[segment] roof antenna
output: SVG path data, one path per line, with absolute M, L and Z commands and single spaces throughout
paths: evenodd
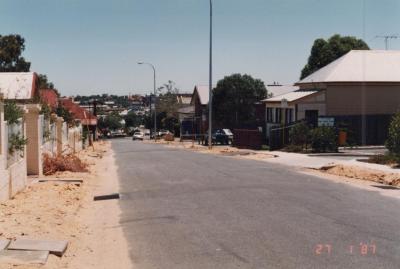
M 374 38 L 379 38 L 384 39 L 385 45 L 385 50 L 388 50 L 389 40 L 390 39 L 396 39 L 400 37 L 399 35 L 395 34 L 393 35 L 385 35 L 377 36 Z

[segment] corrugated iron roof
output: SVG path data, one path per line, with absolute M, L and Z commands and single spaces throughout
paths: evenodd
M 299 86 L 291 85 L 268 85 L 267 88 L 268 94 L 272 94 L 272 97 L 284 94 L 298 90 L 299 90 Z
M 6 99 L 12 99 L 23 100 L 30 99 L 34 97 L 36 93 L 36 81 L 37 77 L 36 73 L 32 72 L 21 72 L 23 73 L 15 72 L 0 72 L 0 92 L 4 97 Z
M 197 91 L 201 105 L 208 105 L 209 101 L 209 86 L 207 85 L 201 85 L 199 86 L 195 86 L 195 91 Z
M 284 100 L 285 100 L 288 102 L 292 102 L 305 97 L 309 96 L 318 92 L 319 91 L 296 91 L 292 92 L 277 96 L 263 100 L 263 102 L 280 102 Z
M 342 82 L 400 82 L 400 51 L 365 50 L 353 50 L 343 56 L 295 84 L 297 85 L 315 83 Z

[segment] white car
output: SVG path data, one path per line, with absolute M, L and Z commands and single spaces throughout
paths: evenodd
M 133 135 L 132 140 L 143 140 L 144 138 L 144 134 L 141 132 L 135 132 Z

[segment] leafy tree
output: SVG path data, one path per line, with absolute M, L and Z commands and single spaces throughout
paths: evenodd
M 131 111 L 131 112 L 127 113 L 129 114 L 125 116 L 125 126 L 128 127 L 137 127 L 143 124 L 143 118 L 140 116 Z
M 104 118 L 100 118 L 98 123 L 98 127 L 101 129 L 105 129 L 114 130 L 120 129 L 123 127 L 121 122 L 122 118 L 118 113 L 110 113 L 112 114 L 108 115 Z
M 56 93 L 59 97 L 60 96 L 59 92 L 55 89 L 55 87 L 53 83 L 49 81 L 47 75 L 43 74 L 39 74 L 38 76 L 39 84 L 39 89 L 53 89 Z
M 389 127 L 388 138 L 385 144 L 391 154 L 400 157 L 400 112 L 399 112 L 394 116 L 393 117 Z
M 224 127 L 229 128 L 233 128 L 242 125 L 247 125 L 254 124 L 255 120 L 255 103 L 263 99 L 267 96 L 267 90 L 263 81 L 253 78 L 249 75 L 234 74 L 226 77 L 218 82 L 217 86 L 213 91 L 213 109 L 215 121 Z
M 306 77 L 344 55 L 350 51 L 355 49 L 360 50 L 369 50 L 368 45 L 362 40 L 355 37 L 349 36 L 341 36 L 337 34 L 331 37 L 327 40 L 320 38 L 315 40 L 311 50 L 311 54 L 308 59 L 308 62 L 303 69 L 301 73 L 301 79 Z
M 21 55 L 25 48 L 25 40 L 19 35 L 11 35 L 1 36 L 0 34 L 0 72 L 28 72 L 30 69 L 30 62 L 27 62 Z
M 73 115 L 64 107 L 63 106 L 59 106 L 56 110 L 56 113 L 58 117 L 62 117 L 64 120 L 69 126 L 73 126 L 75 123 Z

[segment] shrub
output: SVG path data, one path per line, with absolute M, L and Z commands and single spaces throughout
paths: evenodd
M 43 159 L 43 171 L 44 175 L 51 175 L 56 173 L 57 172 L 69 171 L 74 172 L 88 172 L 87 166 L 89 166 L 76 156 L 72 154 L 70 155 L 52 157 L 48 154 L 44 154 Z
M 323 127 L 318 127 L 312 130 L 310 134 L 311 134 L 311 145 L 314 151 L 317 152 L 336 152 L 338 151 L 338 147 L 337 136 L 335 129 L 331 127 L 321 126 Z
M 13 134 L 9 137 L 8 144 L 8 150 L 9 154 L 13 155 L 16 151 L 20 151 L 24 150 L 24 148 L 28 141 L 19 133 L 17 134 Z
M 305 144 L 306 146 L 309 140 L 310 129 L 308 125 L 304 122 L 303 122 L 293 126 L 290 130 L 289 135 L 290 143 L 293 145 L 302 146 L 303 148 Z
M 24 116 L 24 112 L 22 108 L 17 105 L 15 101 L 6 100 L 5 104 L 4 105 L 4 117 L 8 124 L 15 124 L 19 122 L 19 119 L 23 117 Z
M 298 145 L 290 144 L 292 145 L 287 145 L 283 150 L 287 152 L 290 152 L 299 153 L 303 152 L 303 147 L 302 145 Z
M 391 154 L 400 157 L 400 112 L 393 116 L 393 117 L 390 124 L 388 132 L 388 138 L 385 144 Z

